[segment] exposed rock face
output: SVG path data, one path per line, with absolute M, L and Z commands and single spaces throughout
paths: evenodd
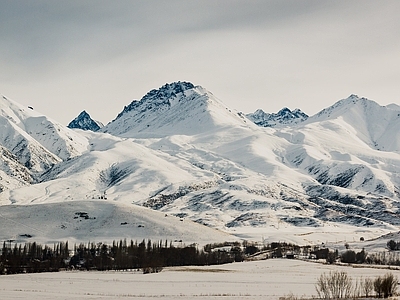
M 67 127 L 71 129 L 80 129 L 84 130 L 97 131 L 103 127 L 104 126 L 101 122 L 93 120 L 90 116 L 86 111 L 82 111 L 76 118 L 69 123 Z

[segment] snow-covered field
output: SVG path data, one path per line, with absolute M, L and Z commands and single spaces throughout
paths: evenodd
M 180 241 L 179 245 L 197 243 L 201 245 L 214 242 L 233 241 L 238 238 L 223 232 L 201 225 L 184 218 L 180 218 L 139 206 L 101 200 L 91 200 L 89 201 L 74 201 L 62 203 L 51 203 L 36 205 L 9 205 L 0 207 L 0 241 L 12 240 L 17 243 L 36 242 L 47 244 L 52 244 L 59 241 L 73 243 L 86 242 L 105 242 L 110 243 L 114 240 L 119 240 L 123 239 L 141 241 L 145 239 L 168 241 Z
M 386 251 L 386 242 L 391 239 L 398 241 L 400 237 L 397 231 L 388 236 L 384 230 L 375 229 L 372 233 L 371 228 L 360 228 L 356 230 L 351 226 L 344 224 L 342 226 L 326 223 L 324 227 L 311 228 L 288 226 L 284 223 L 277 226 L 254 228 L 245 227 L 229 228 L 224 231 L 205 226 L 192 221 L 188 218 L 175 216 L 167 212 L 161 212 L 136 205 L 121 203 L 117 201 L 93 199 L 89 200 L 69 201 L 54 203 L 44 203 L 36 205 L 6 205 L 0 206 L 0 242 L 11 240 L 16 243 L 35 242 L 52 245 L 57 242 L 64 242 L 69 241 L 70 245 L 74 243 L 103 242 L 112 243 L 113 240 L 119 240 L 123 239 L 140 241 L 144 239 L 158 240 L 179 241 L 181 245 L 189 245 L 196 242 L 200 247 L 208 243 L 229 242 L 240 240 L 251 240 L 258 243 L 279 241 L 303 245 L 315 245 L 323 244 L 331 249 L 344 250 L 344 243 L 350 244 L 352 249 L 359 250 L 363 248 L 369 252 Z M 366 241 L 359 241 L 362 236 Z M 87 218 L 81 215 L 87 213 Z M 375 238 L 382 235 L 380 239 Z
M 373 278 L 388 273 L 389 269 L 367 268 L 357 268 L 342 266 L 336 266 L 285 259 L 272 259 L 261 261 L 236 263 L 216 266 L 196 267 L 181 267 L 167 268 L 157 274 L 143 274 L 139 272 L 89 272 L 71 271 L 56 273 L 27 274 L 0 276 L 0 292 L 2 299 L 110 299 L 122 298 L 127 299 L 148 299 L 152 298 L 171 299 L 277 299 L 282 296 L 292 295 L 307 297 L 316 296 L 315 283 L 320 274 L 335 270 L 347 272 L 353 279 L 369 277 Z M 400 277 L 400 270 L 389 270 L 396 276 Z

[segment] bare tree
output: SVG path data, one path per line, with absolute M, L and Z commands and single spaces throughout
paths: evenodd
M 353 290 L 353 284 L 351 279 L 346 272 L 333 271 L 335 272 L 329 272 L 329 274 L 323 274 L 317 279 L 316 288 L 319 297 L 321 298 L 328 299 L 349 298 Z
M 352 298 L 355 299 L 360 298 L 363 287 L 364 282 L 361 277 L 360 279 L 356 279 L 354 283 Z
M 368 298 L 371 294 L 374 288 L 374 284 L 372 279 L 370 278 L 365 278 L 363 284 L 363 291 L 364 293 L 366 298 Z
M 330 291 L 328 283 L 328 275 L 327 275 L 324 273 L 320 275 L 320 276 L 317 280 L 317 282 L 315 286 L 319 298 L 328 299 L 330 299 Z
M 376 294 L 377 299 L 378 298 L 381 298 L 382 292 L 382 279 L 380 276 L 378 277 L 374 280 L 373 286 L 374 284 L 374 290 Z

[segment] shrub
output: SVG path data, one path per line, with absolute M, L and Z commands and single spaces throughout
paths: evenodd
M 356 261 L 356 253 L 352 250 L 348 250 L 342 254 L 341 257 L 341 261 L 345 263 L 355 263 Z
M 377 297 L 380 298 L 382 294 L 382 279 L 380 276 L 378 277 L 374 280 L 373 286 L 374 284 L 374 290 L 376 294 Z
M 333 271 L 328 274 L 323 273 L 317 280 L 316 286 L 315 286 L 319 297 L 322 298 L 328 299 L 349 298 L 351 294 L 353 285 L 352 280 L 346 272 Z
M 397 277 L 395 277 L 392 273 L 388 273 L 386 274 L 385 274 L 381 282 L 382 284 L 382 290 L 384 298 L 388 298 L 390 296 L 394 296 L 392 295 L 396 292 L 397 286 Z
M 394 274 L 388 273 L 381 277 L 380 276 L 375 279 L 373 284 L 376 295 L 379 299 L 381 297 L 387 298 L 395 293 L 397 288 L 397 277 L 396 277 L 392 275 Z
M 387 243 L 387 245 L 388 249 L 392 251 L 396 250 L 397 246 L 397 243 L 393 240 L 389 240 Z
M 331 251 L 328 254 L 327 259 L 326 257 L 326 262 L 330 264 L 332 264 L 336 262 L 336 253 Z
M 359 263 L 364 263 L 366 260 L 367 254 L 363 248 L 362 251 L 358 252 L 356 255 L 356 262 Z
M 248 255 L 252 255 L 260 251 L 260 249 L 254 245 L 249 245 L 245 247 L 245 254 Z
M 310 253 L 315 255 L 317 259 L 327 259 L 329 254 L 329 249 L 327 248 L 323 249 L 319 249 L 312 252 Z

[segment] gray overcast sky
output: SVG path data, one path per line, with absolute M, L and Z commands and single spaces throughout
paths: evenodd
M 0 0 L 0 93 L 25 105 L 31 105 L 37 110 L 66 125 L 84 109 L 95 119 L 108 123 L 133 99 L 139 99 L 148 91 L 174 81 L 188 81 L 206 88 L 231 108 L 248 113 L 260 108 L 273 113 L 284 107 L 299 108 L 311 115 L 353 93 L 376 101 L 382 105 L 393 103 L 400 104 L 400 1 L 350 0 L 327 1 L 271 0 L 93 0 L 34 0 Z

